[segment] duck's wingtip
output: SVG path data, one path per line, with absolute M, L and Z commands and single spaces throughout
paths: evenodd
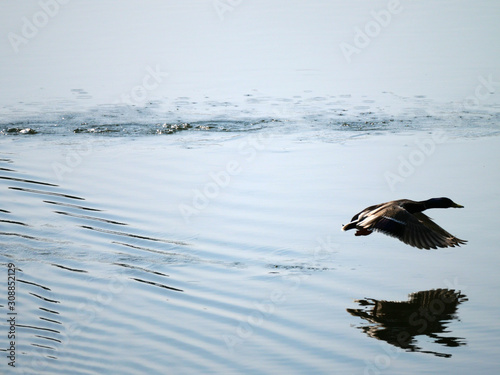
M 461 239 L 455 238 L 453 242 L 448 246 L 452 247 L 456 247 L 454 246 L 460 247 L 467 244 L 468 241 L 467 240 L 463 240 Z

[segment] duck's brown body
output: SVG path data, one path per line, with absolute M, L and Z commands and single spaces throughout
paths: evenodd
M 427 216 L 421 212 L 430 208 L 446 208 L 453 207 L 462 208 L 463 206 L 457 204 L 447 198 L 434 198 L 424 201 L 414 201 L 406 199 L 397 200 L 368 207 L 354 216 L 349 224 L 343 226 L 342 230 L 357 229 L 355 236 L 369 235 L 375 230 L 397 238 L 407 244 L 422 249 L 432 249 L 458 246 L 467 242 L 452 235 L 436 224 Z

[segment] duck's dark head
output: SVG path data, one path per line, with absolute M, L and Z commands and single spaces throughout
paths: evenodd
M 449 207 L 457 208 L 461 208 L 465 207 L 454 202 L 450 199 L 445 197 L 441 197 L 439 198 L 433 198 L 426 201 L 425 204 L 427 208 L 451 208 Z

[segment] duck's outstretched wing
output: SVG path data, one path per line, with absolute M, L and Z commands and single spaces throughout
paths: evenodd
M 351 220 L 347 225 L 343 225 L 342 230 L 345 231 L 352 229 L 355 229 L 358 225 L 358 223 L 362 221 L 375 212 L 377 212 L 382 209 L 386 206 L 392 202 L 388 202 L 386 203 L 378 204 L 370 206 L 359 212 L 355 215 L 353 216 Z
M 386 203 L 381 203 L 383 204 L 378 204 L 370 206 L 359 212 L 352 217 L 351 222 L 353 222 L 357 221 L 361 218 L 362 218 L 367 214 L 371 212 L 372 212 L 378 208 L 382 207 L 382 206 L 388 204 Z
M 413 214 L 414 217 L 421 222 L 424 226 L 428 228 L 434 233 L 444 239 L 444 243 L 441 243 L 446 246 L 435 245 L 441 247 L 449 247 L 460 246 L 460 244 L 464 244 L 468 241 L 457 238 L 435 223 L 431 218 L 421 212 Z
M 467 242 L 453 236 L 431 220 L 429 217 L 421 213 L 411 214 L 400 206 L 393 205 L 382 210 L 376 210 L 373 215 L 369 215 L 356 225 L 366 229 L 379 231 L 387 235 L 395 237 L 407 244 L 422 249 L 432 249 L 458 246 Z

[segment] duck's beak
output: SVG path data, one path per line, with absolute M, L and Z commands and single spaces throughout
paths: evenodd
M 463 208 L 465 207 L 456 203 L 455 202 L 453 207 L 458 208 Z

